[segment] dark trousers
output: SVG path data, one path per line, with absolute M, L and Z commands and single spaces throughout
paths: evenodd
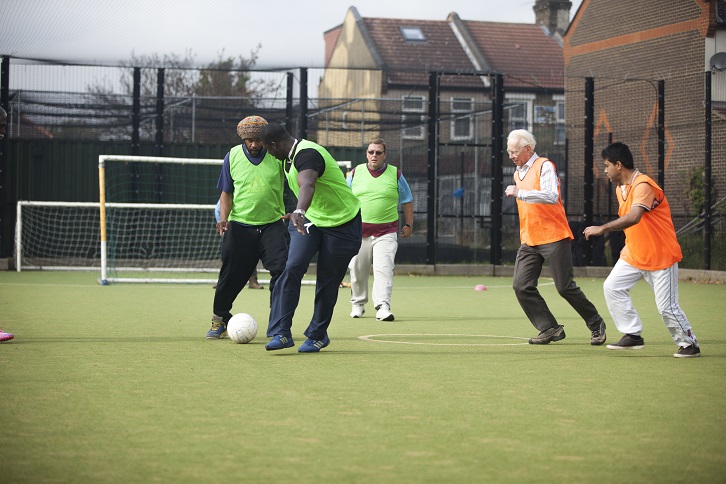
M 223 318 L 224 322 L 228 322 L 232 315 L 230 311 L 235 300 L 257 267 L 258 261 L 262 261 L 263 266 L 271 273 L 270 286 L 271 295 L 277 281 L 284 269 L 288 251 L 289 237 L 285 223 L 281 220 L 268 225 L 253 227 L 232 222 L 228 223 L 228 229 L 223 236 L 222 249 L 222 266 L 220 270 L 213 306 L 214 314 Z
M 355 218 L 343 225 L 331 228 L 321 228 L 311 225 L 307 234 L 301 235 L 293 225 L 289 223 L 290 247 L 286 266 L 272 293 L 272 303 L 267 337 L 278 335 L 292 337 L 291 328 L 295 311 L 299 303 L 302 279 L 308 269 L 313 258 L 317 253 L 317 272 L 313 316 L 304 334 L 309 338 L 315 340 L 323 340 L 331 321 L 339 291 L 339 287 L 344 278 L 350 261 L 359 251 L 362 238 L 362 225 L 360 213 Z
M 568 238 L 560 241 L 536 246 L 521 245 L 517 253 L 514 271 L 513 288 L 520 305 L 533 326 L 541 332 L 558 325 L 557 320 L 538 291 L 537 286 L 544 262 L 548 261 L 552 272 L 552 276 L 558 293 L 568 302 L 583 319 L 590 330 L 597 329 L 603 320 L 595 307 L 587 298 L 574 281 L 571 247 L 571 242 Z

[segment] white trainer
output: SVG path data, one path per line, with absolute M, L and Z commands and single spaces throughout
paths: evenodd
M 361 318 L 365 312 L 364 306 L 356 304 L 352 306 L 352 310 L 350 314 L 351 319 L 352 318 Z
M 377 312 L 376 317 L 377 320 L 382 321 L 393 321 L 394 319 L 394 315 L 390 312 L 390 308 L 387 305 L 383 304 L 385 305 L 381 305 Z

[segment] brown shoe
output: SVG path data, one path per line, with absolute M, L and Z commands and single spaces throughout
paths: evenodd
M 591 345 L 602 345 L 606 340 L 606 326 L 603 320 L 599 325 L 597 329 L 591 330 Z
M 700 357 L 700 348 L 696 345 L 692 345 L 685 347 L 679 347 L 678 351 L 674 355 L 674 357 L 681 358 L 687 358 Z
M 537 337 L 529 339 L 529 344 L 538 344 L 540 345 L 549 344 L 550 342 L 559 341 L 566 337 L 562 324 L 557 326 L 553 327 L 539 333 Z
M 248 287 L 251 289 L 264 289 L 264 286 L 260 285 L 257 281 L 251 281 L 248 283 Z
M 644 348 L 644 339 L 639 335 L 629 334 L 625 334 L 619 341 L 613 344 L 606 345 L 608 349 L 617 350 L 639 350 Z

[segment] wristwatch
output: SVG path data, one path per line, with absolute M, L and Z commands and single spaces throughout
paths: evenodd
M 408 227 L 412 229 L 414 227 L 410 224 L 404 224 L 404 227 Z
M 304 217 L 306 212 L 304 209 L 297 209 L 292 213 L 297 214 L 298 214 Z

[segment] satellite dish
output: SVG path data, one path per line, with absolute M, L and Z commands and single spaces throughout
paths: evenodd
M 715 70 L 722 71 L 726 70 L 726 52 L 720 52 L 715 54 L 710 58 L 709 62 L 710 68 Z

